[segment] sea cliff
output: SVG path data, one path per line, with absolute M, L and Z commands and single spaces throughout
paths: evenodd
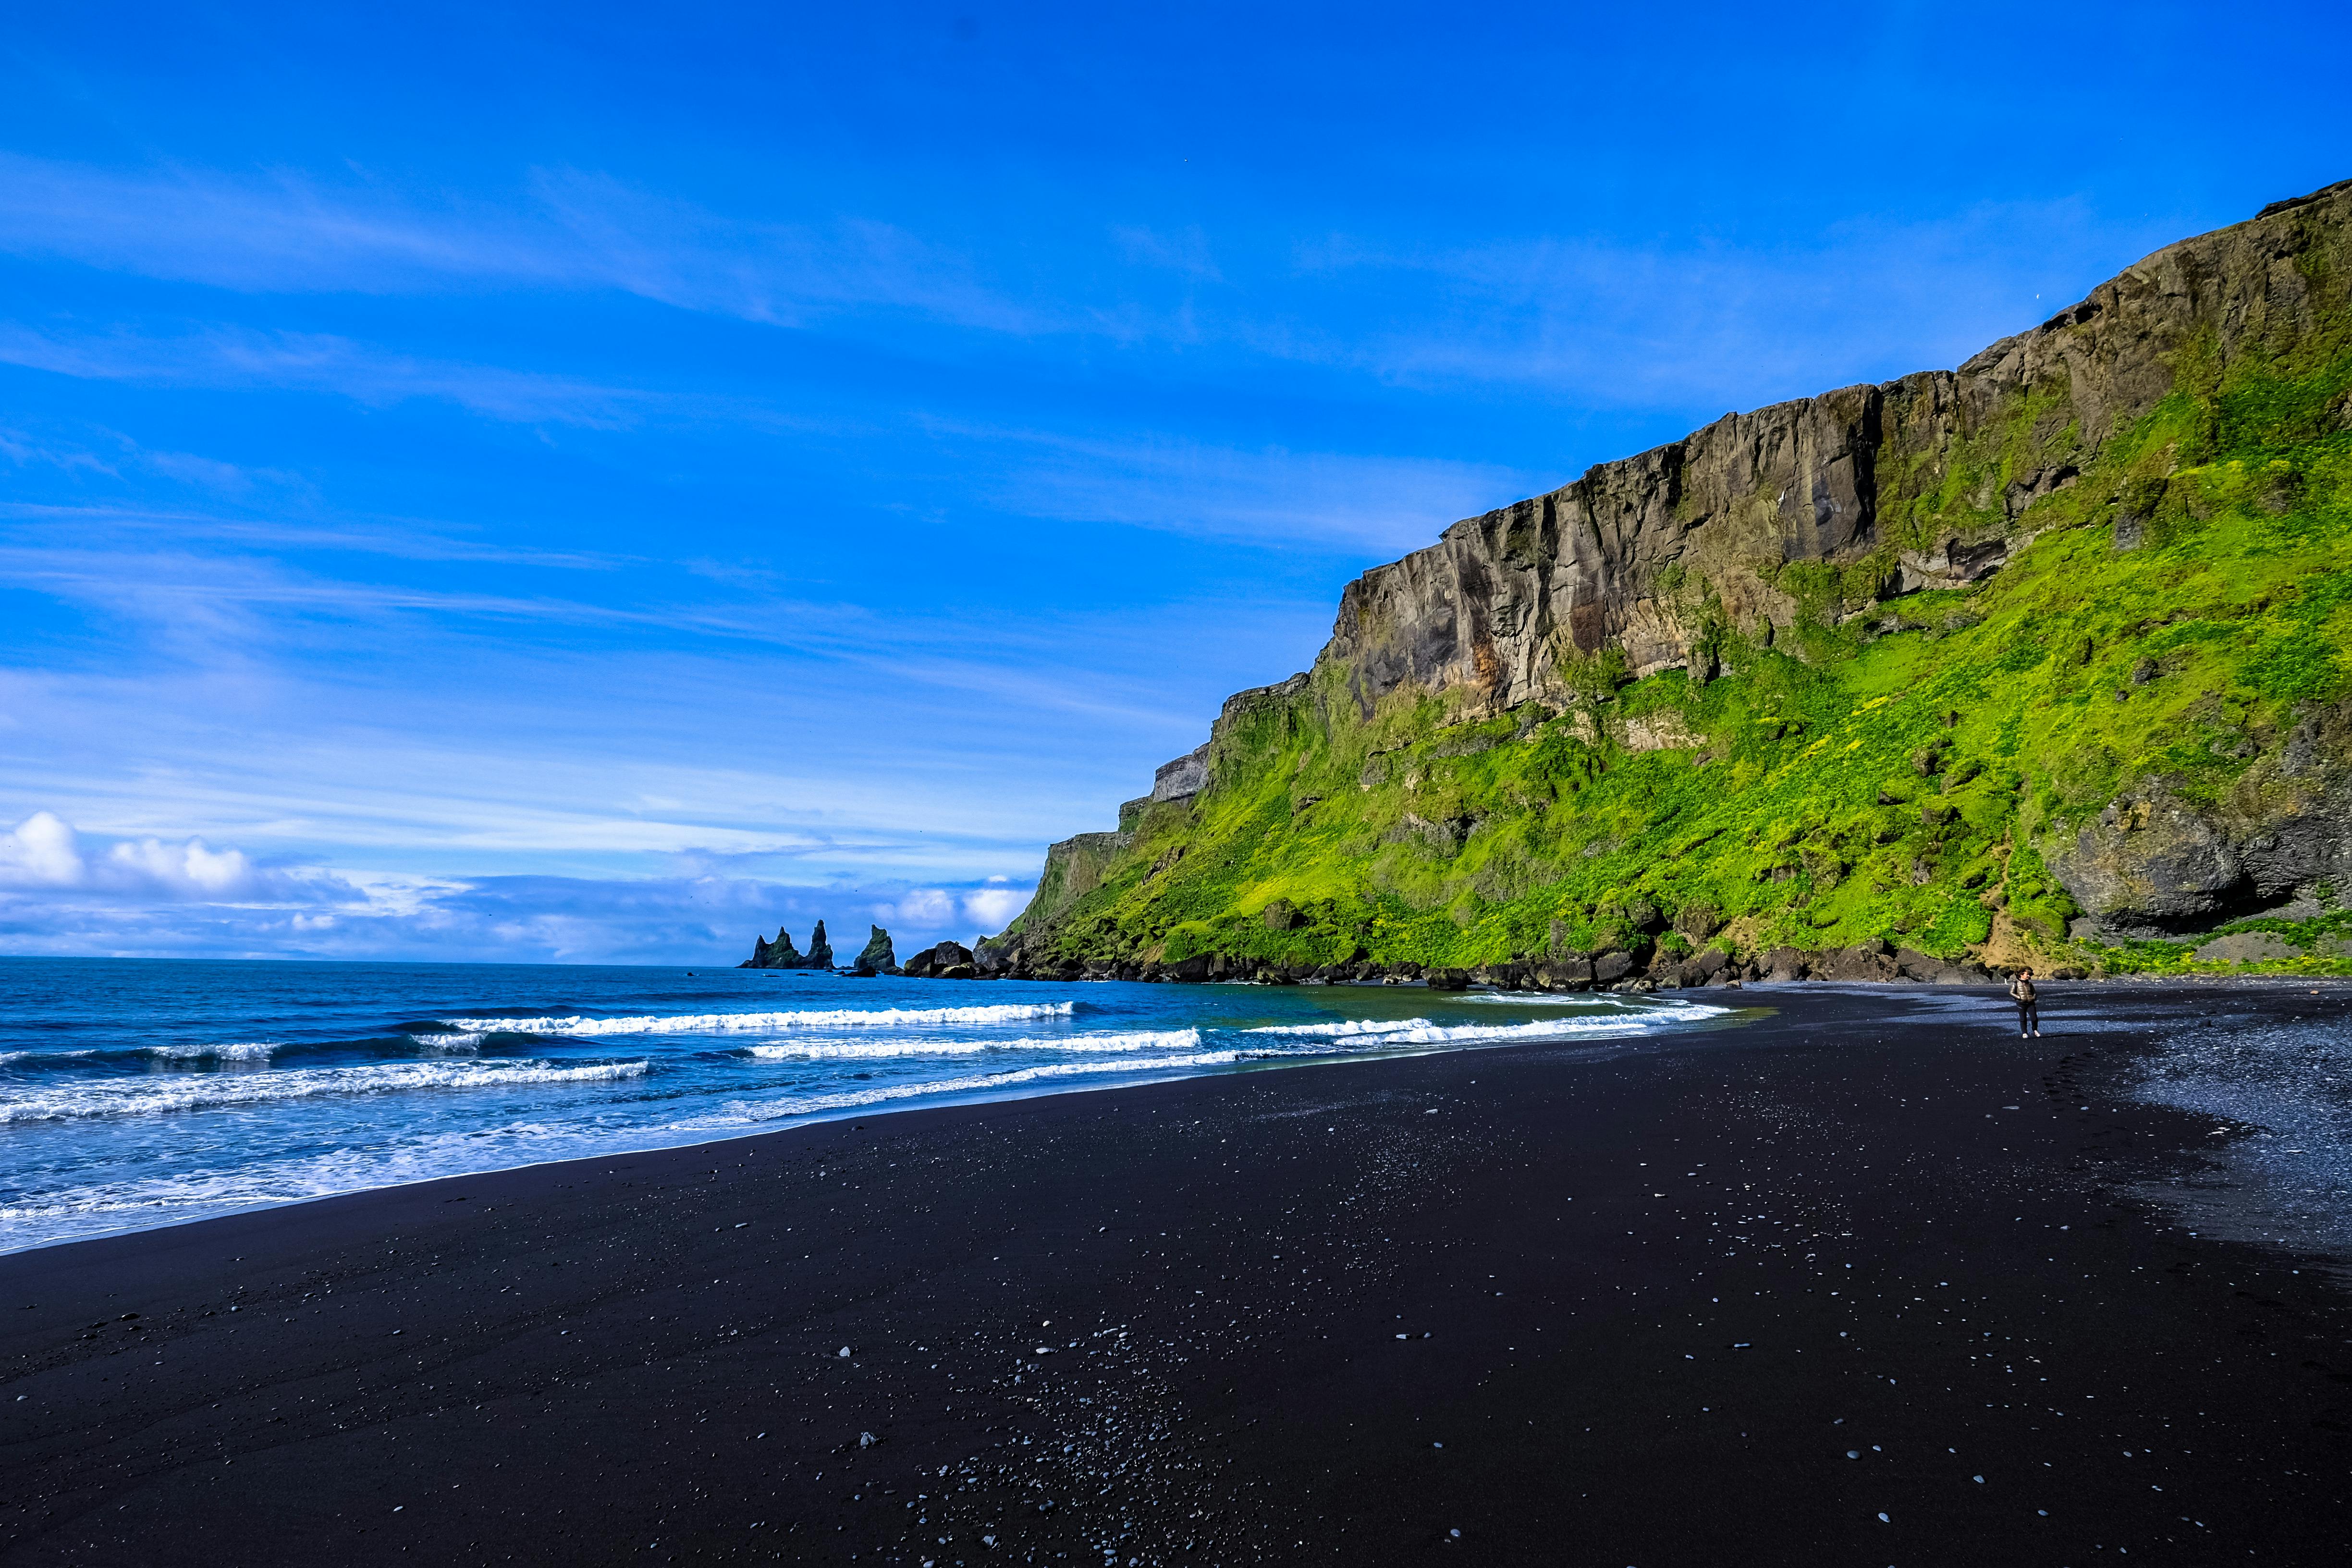
M 1769 973 L 1954 978 L 2021 963 L 2105 973 L 2248 963 L 2342 970 L 2352 944 L 2352 181 L 2157 252 L 2042 323 L 1960 364 L 1738 415 L 1445 531 L 1436 543 L 1347 585 L 1330 639 L 1307 672 L 1228 699 L 1202 747 L 1160 768 L 1151 794 L 1120 806 L 1118 827 L 1055 844 L 1030 908 L 975 955 L 975 973 L 1299 979 L 1460 973 L 1524 984 L 1682 984 Z

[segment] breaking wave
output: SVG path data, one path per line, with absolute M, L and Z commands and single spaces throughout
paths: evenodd
M 145 1115 L 335 1095 L 362 1095 L 420 1089 L 467 1089 L 506 1085 L 538 1085 L 609 1081 L 643 1076 L 649 1068 L 645 1060 L 564 1067 L 533 1061 L 391 1063 L 333 1068 L 292 1069 L 253 1075 L 205 1074 L 99 1080 L 0 1100 L 0 1125 L 90 1117 Z
M 1590 1035 L 1622 1035 L 1644 1031 L 1654 1018 L 1659 1025 L 1682 1025 L 1729 1011 L 1725 1008 L 1680 1004 L 1646 1014 L 1615 1012 L 1609 1015 L 1539 1020 L 1522 1024 L 1441 1026 L 1423 1018 L 1398 1022 L 1368 1020 L 1327 1024 L 1271 1026 L 1248 1030 L 1249 1034 L 1279 1037 L 1306 1037 L 1354 1042 L 1368 1046 L 1419 1044 L 1466 1044 L 1527 1042 Z
M 995 1040 L 917 1039 L 877 1041 L 840 1041 L 818 1040 L 768 1043 L 743 1047 L 743 1053 L 758 1059 L 845 1059 L 971 1054 L 1026 1049 L 1118 1052 L 1159 1049 L 1182 1049 L 1201 1045 L 1199 1029 L 1187 1029 Z
M 456 1030 L 593 1037 L 614 1035 L 767 1031 L 804 1027 L 909 1026 L 998 1024 L 1071 1015 L 1075 1003 L 989 1005 L 946 1008 L 814 1010 L 595 1018 L 567 1016 L 520 1018 L 459 1018 L 447 1021 Z
M 170 1060 L 196 1060 L 212 1059 L 232 1061 L 265 1060 L 278 1048 L 279 1042 L 260 1041 L 215 1044 L 162 1045 L 144 1047 L 144 1054 Z

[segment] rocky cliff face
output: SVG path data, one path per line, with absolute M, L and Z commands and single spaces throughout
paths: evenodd
M 1318 914 L 1327 950 L 1364 949 L 1442 904 L 1460 935 L 1415 937 L 1433 951 L 1561 949 L 1561 931 L 1601 931 L 1632 896 L 1748 913 L 1756 951 L 1913 937 L 1981 953 L 2032 938 L 2155 939 L 2260 913 L 2326 910 L 2352 877 L 2352 730 L 2340 652 L 2352 643 L 2352 181 L 2148 256 L 2070 308 L 1960 365 L 1724 417 L 1677 442 L 1593 468 L 1559 489 L 1449 527 L 1436 543 L 1350 583 L 1313 670 L 1229 699 L 1202 747 L 1160 768 L 1150 796 L 1122 806 L 1119 829 L 1056 844 L 1013 947 L 1143 964 L 1266 937 L 1248 924 L 1272 897 Z M 1640 859 L 1639 822 L 1675 838 L 1705 810 L 1720 816 L 1707 857 L 1742 839 L 1736 881 L 1705 885 Z M 1686 805 L 1602 777 L 1646 752 L 1662 767 L 1733 763 Z M 1874 710 L 1931 689 L 1949 695 L 1931 727 L 1922 702 Z M 1880 755 L 1912 764 L 1865 781 Z
M 1887 590 L 1959 585 L 1980 579 L 2028 542 L 2016 528 L 2036 500 L 2075 485 L 2112 437 L 2171 396 L 2182 370 L 2218 380 L 2236 362 L 2288 358 L 2330 322 L 2308 265 L 2340 251 L 2352 181 L 2248 223 L 2161 249 L 2033 330 L 1997 342 L 1956 370 L 1924 373 L 1725 417 L 1677 442 L 1599 467 L 1559 489 L 1451 526 L 1436 544 L 1367 574 L 1344 591 L 1332 639 L 1317 662 L 1346 667 L 1350 691 L 1364 708 L 1403 685 L 1461 692 L 1473 713 L 1573 699 L 1577 657 L 1619 652 L 1633 677 L 1708 663 L 1723 626 L 1764 637 L 1798 622 L 1808 590 L 1834 595 L 1841 611 L 1876 603 Z M 1789 567 L 1863 568 L 1832 582 Z M 2132 497 L 2119 489 L 2104 502 L 2128 510 Z

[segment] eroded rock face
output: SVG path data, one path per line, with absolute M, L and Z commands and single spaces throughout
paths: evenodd
M 2052 869 L 2090 916 L 2085 933 L 2160 938 L 2315 899 L 2321 888 L 2352 886 L 2352 710 L 2349 703 L 2308 710 L 2277 750 L 2251 766 L 2218 810 L 2185 803 L 2168 779 L 2151 779 L 2079 826 L 2047 857 Z
M 2183 804 L 2160 784 L 2114 802 L 2048 858 L 2053 872 L 2093 918 L 2120 934 L 2152 933 L 2189 928 L 2228 917 L 2222 912 L 2245 879 L 2237 851 L 2215 823 Z
M 1183 756 L 1163 764 L 1156 770 L 1150 799 L 1157 803 L 1188 798 L 1201 791 L 1207 780 L 1208 742 Z
M 1332 637 L 1318 662 L 1345 666 L 1350 690 L 1367 713 L 1377 698 L 1407 684 L 1463 694 L 1473 714 L 1496 712 L 1532 700 L 1566 701 L 1562 658 L 1618 648 L 1634 676 L 1691 663 L 1704 631 L 1698 584 L 1716 596 L 1721 614 L 1748 633 L 1791 623 L 1799 606 L 1780 566 L 1890 562 L 1888 591 L 1973 583 L 1997 568 L 2018 543 L 2009 527 L 2036 499 L 2072 485 L 2109 437 L 2169 395 L 2180 351 L 2203 336 L 2223 360 L 2294 342 L 2313 324 L 2309 283 L 2294 264 L 2313 223 L 2343 221 L 2332 209 L 2352 205 L 2352 182 L 2275 214 L 2161 249 L 2033 330 L 1998 342 L 1961 365 L 1727 416 L 1676 442 L 1597 468 L 1559 489 L 1451 526 L 1434 545 L 1366 574 L 1344 590 Z M 1948 456 L 1986 437 L 2032 394 L 2032 450 L 2004 483 L 1968 498 L 1973 524 L 1906 538 L 1899 524 L 1940 481 Z M 2323 221 L 2303 212 L 2322 203 L 2332 210 Z

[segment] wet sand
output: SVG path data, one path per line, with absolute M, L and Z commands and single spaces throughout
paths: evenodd
M 1575 1044 L 1304 1068 L 870 1118 L 705 1146 L 455 1179 L 0 1258 L 0 1563 L 117 1563 L 845 1562 L 905 1563 L 1553 1563 L 1610 1564 L 2340 1562 L 2352 1555 L 2352 1309 L 2315 1261 L 2191 1236 L 2148 1194 L 2197 1172 L 2213 1124 L 2116 1097 L 2152 1030 L 2212 1005 L 2352 1021 L 2352 989 L 2053 987 L 2036 1042 L 1986 993 L 1792 987 L 1707 994 L 1771 1016 L 1617 1054 Z

